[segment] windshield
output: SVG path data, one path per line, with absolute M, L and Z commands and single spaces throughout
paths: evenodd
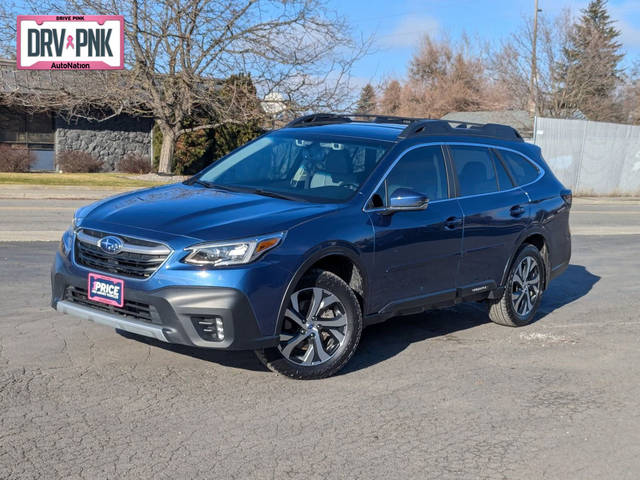
M 241 191 L 249 191 L 261 194 L 301 200 L 320 202 L 341 202 L 351 198 L 392 144 L 388 142 L 336 137 L 325 137 L 306 134 L 274 133 L 262 137 L 230 154 L 203 172 L 195 181 L 203 185 Z

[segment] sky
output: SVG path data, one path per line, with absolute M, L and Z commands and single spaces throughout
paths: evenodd
M 375 84 L 389 78 L 405 79 L 409 61 L 424 32 L 437 35 L 446 34 L 454 40 L 465 33 L 472 39 L 477 38 L 485 41 L 498 42 L 517 29 L 525 17 L 533 14 L 535 0 L 329 0 L 329 5 L 348 20 L 354 28 L 354 35 L 374 36 L 374 47 L 372 53 L 357 63 L 353 71 L 354 80 L 363 85 L 369 82 Z M 635 60 L 640 60 L 640 0 L 609 0 L 608 10 L 617 27 L 621 32 L 621 42 L 626 55 L 625 64 L 629 65 Z M 588 0 L 539 0 L 539 7 L 551 19 L 567 7 L 576 15 L 588 4 Z

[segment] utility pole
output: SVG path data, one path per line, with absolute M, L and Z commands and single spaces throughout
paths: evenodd
M 537 115 L 537 60 L 536 56 L 537 42 L 537 33 L 538 13 L 542 11 L 542 10 L 538 8 L 538 0 L 534 0 L 534 16 L 533 31 L 532 46 L 531 67 L 530 90 L 530 111 L 533 116 Z

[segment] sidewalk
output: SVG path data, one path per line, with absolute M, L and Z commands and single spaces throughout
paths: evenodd
M 140 189 L 142 187 L 127 187 L 123 188 L 113 187 L 64 186 L 23 185 L 18 185 L 4 184 L 0 186 L 0 199 L 29 199 L 36 200 L 57 199 L 80 200 L 96 200 L 100 199 L 123 192 Z

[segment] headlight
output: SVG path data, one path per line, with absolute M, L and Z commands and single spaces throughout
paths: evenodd
M 80 225 L 84 219 L 84 217 L 82 216 L 78 216 L 78 215 L 77 211 L 72 220 L 71 228 L 74 232 L 75 231 L 80 227 Z
M 59 249 L 61 254 L 66 257 L 70 252 L 73 240 L 73 233 L 72 229 L 68 229 L 68 230 L 64 232 L 61 238 Z
M 72 229 L 74 230 L 78 228 L 84 219 L 91 208 L 90 208 L 93 204 L 90 205 L 81 207 L 76 210 L 73 216 L 72 223 Z
M 280 243 L 284 236 L 284 232 L 268 235 L 251 239 L 241 240 L 230 242 L 212 243 L 196 245 L 186 248 L 190 253 L 182 260 L 186 263 L 196 265 L 219 266 L 239 265 L 249 263 L 255 260 L 266 252 L 274 248 Z

